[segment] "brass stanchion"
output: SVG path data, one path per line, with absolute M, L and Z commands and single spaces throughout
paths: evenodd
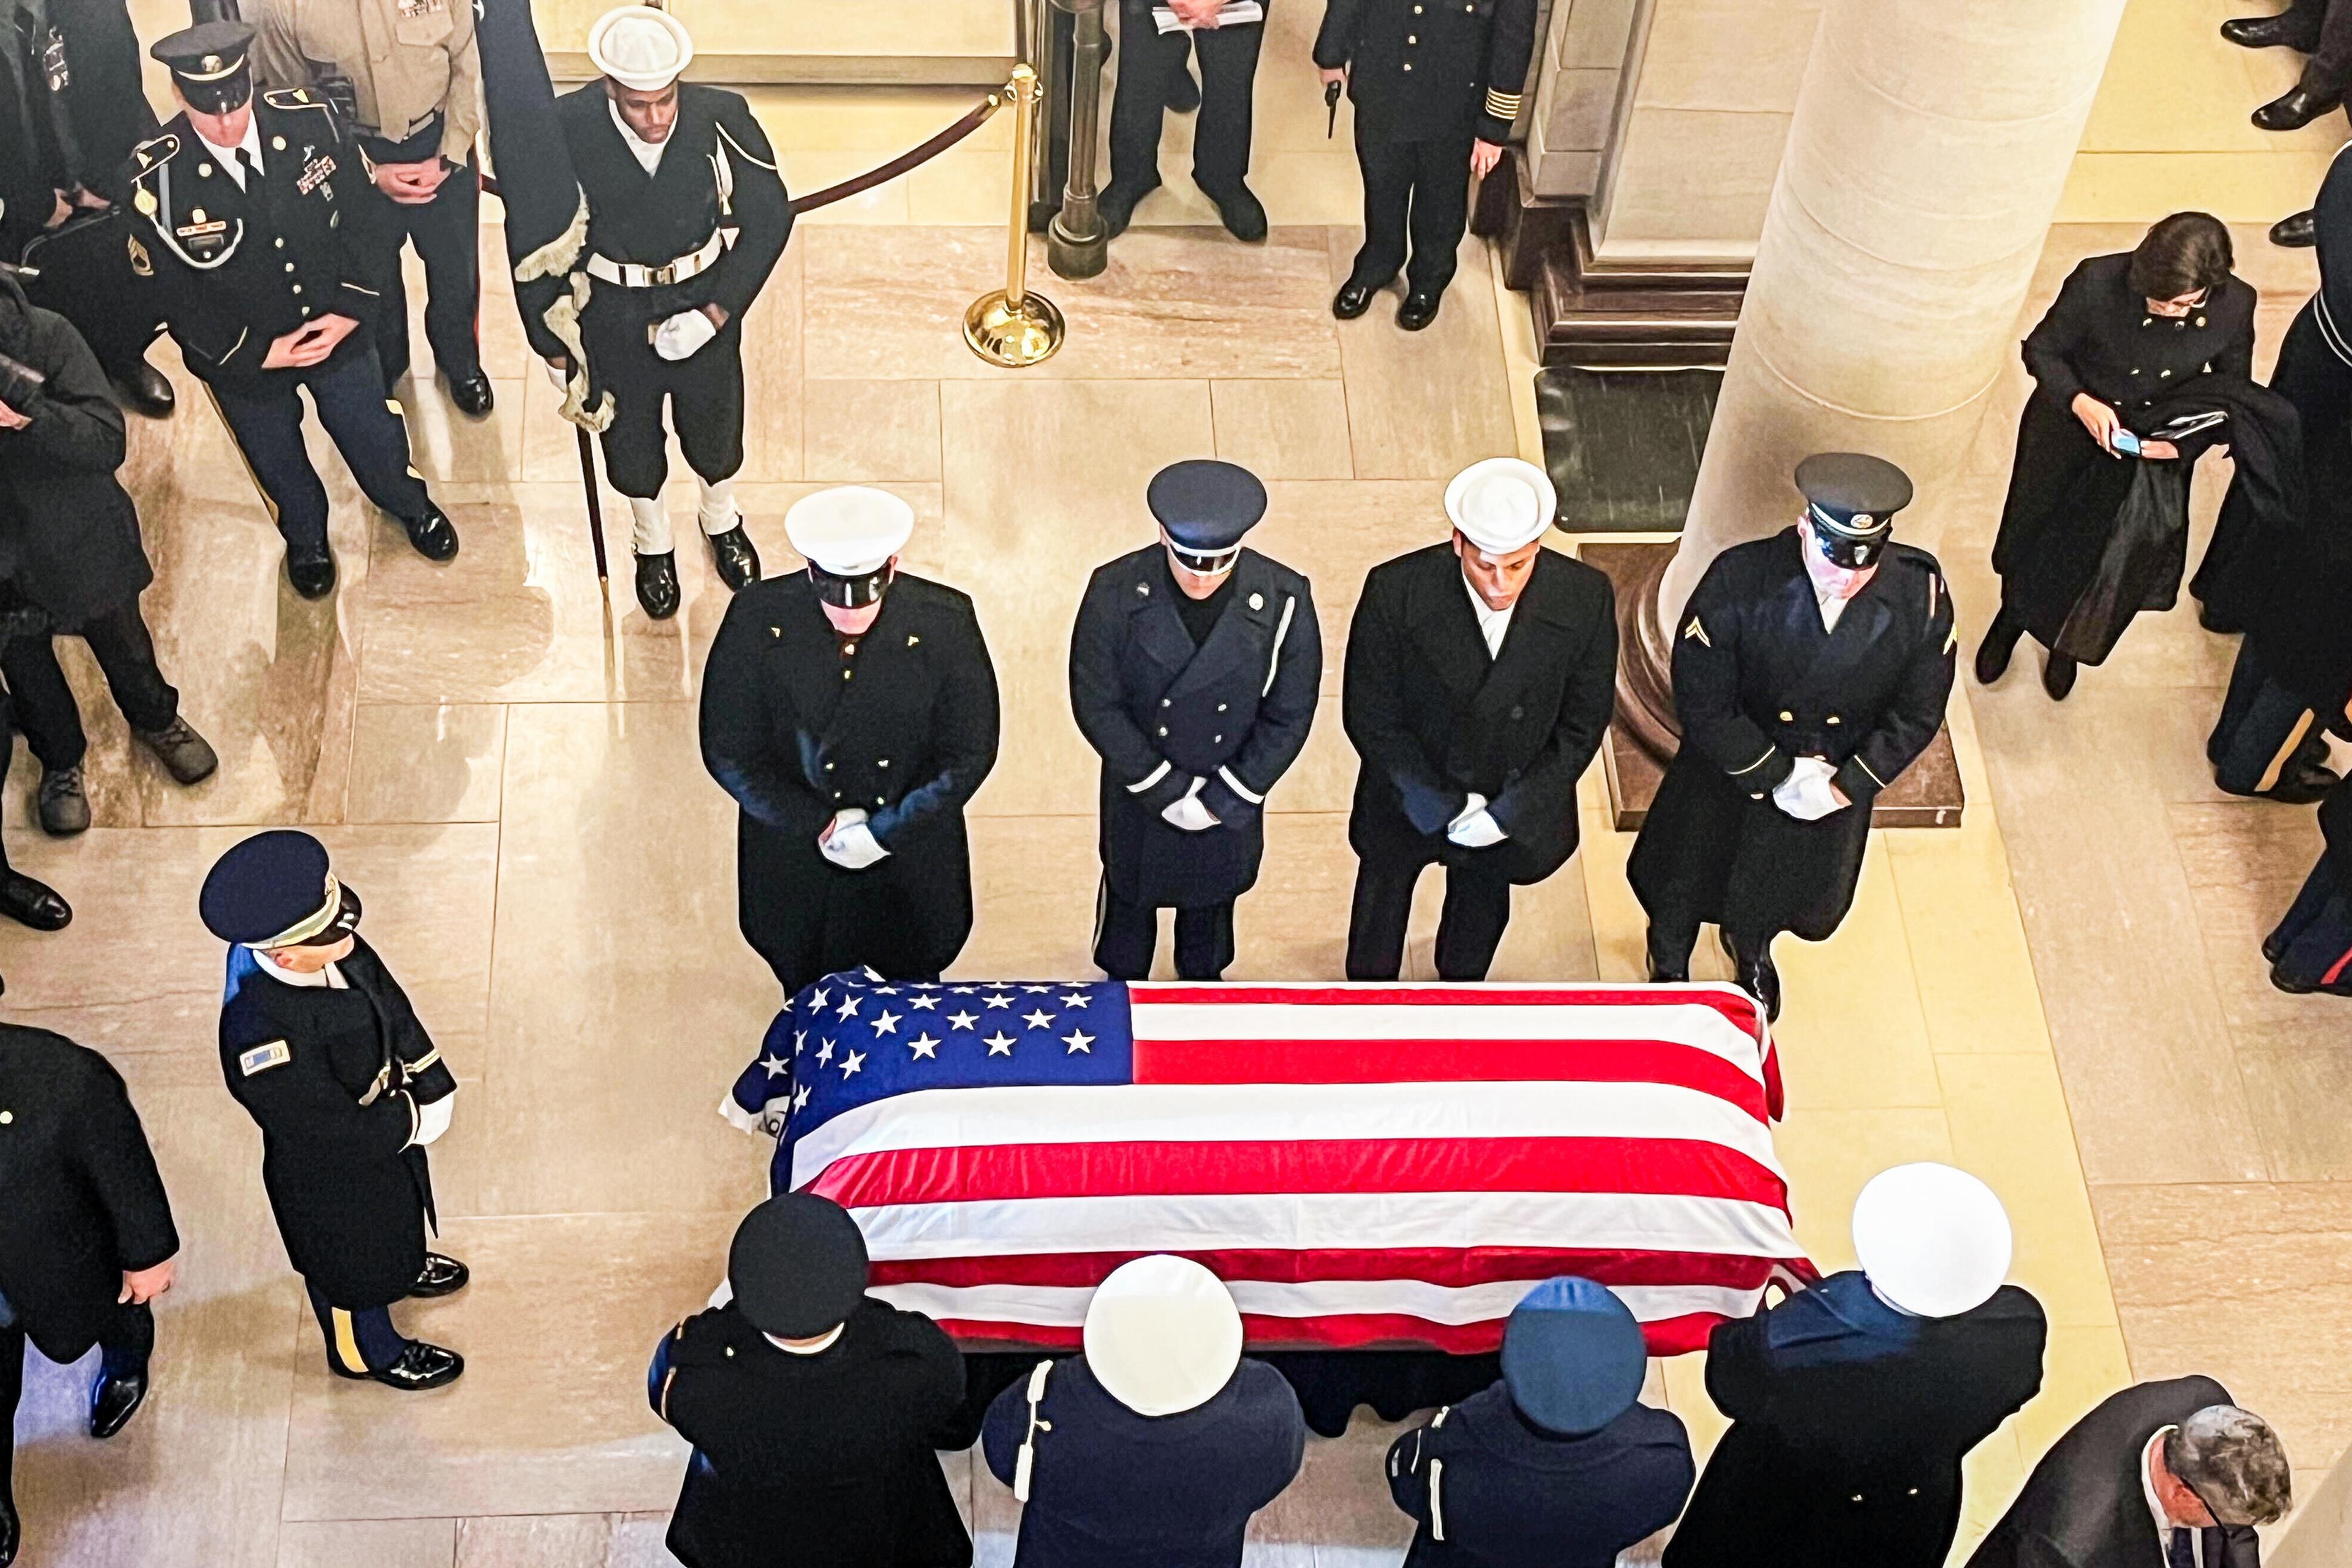
M 962 334 L 971 349 L 986 362 L 1006 368 L 1021 368 L 1042 363 L 1058 350 L 1066 336 L 1066 324 L 1058 309 L 1048 300 L 1025 289 L 1028 192 L 1032 178 L 1032 139 L 1040 84 L 1034 69 L 1025 63 L 1014 67 L 1009 86 L 1016 109 L 1014 175 L 1012 191 L 1006 289 L 982 296 L 965 311 Z

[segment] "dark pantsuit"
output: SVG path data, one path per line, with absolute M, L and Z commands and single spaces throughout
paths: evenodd
M 381 1306 L 360 1310 L 336 1308 L 316 1285 L 306 1280 L 306 1292 L 324 1335 L 331 1369 L 356 1375 L 391 1366 L 400 1359 L 409 1342 L 393 1326 L 388 1308 Z
M 623 495 L 646 500 L 657 496 L 667 474 L 666 405 L 688 468 L 704 481 L 716 484 L 735 475 L 744 459 L 744 386 L 740 318 L 731 318 L 712 341 L 685 361 L 665 361 L 646 342 L 646 323 L 638 314 L 616 310 L 613 319 L 601 320 L 592 312 L 587 331 L 591 355 L 614 395 L 614 416 L 602 437 L 607 477 Z
M 2352 0 L 2295 0 L 2291 9 L 2305 26 L 2313 41 L 2300 82 L 2305 90 L 2333 96 L 2341 95 L 2352 82 Z
M 14 715 L 35 755 L 47 769 L 70 768 L 82 761 L 88 743 L 75 699 L 58 660 L 51 637 L 31 637 L 14 639 L 0 658 L 0 668 L 14 696 Z M 151 637 L 134 596 L 103 616 L 88 618 L 79 629 L 105 676 L 116 703 L 133 730 L 151 732 L 168 728 L 177 716 L 179 694 L 161 674 Z
M 1158 156 L 1166 102 L 1176 74 L 1185 69 L 1187 35 L 1180 31 L 1160 36 L 1153 26 L 1151 0 L 1122 0 L 1118 73 L 1110 135 L 1112 181 L 1121 185 L 1148 187 L 1159 183 Z M 1197 186 L 1213 196 L 1230 193 L 1243 183 L 1250 161 L 1255 75 L 1265 30 L 1263 23 L 1199 30 L 1189 36 L 1200 59 L 1202 99 L 1195 128 L 1193 174 Z
M 2267 675 L 2254 653 L 2251 637 L 2241 645 L 2221 713 L 2206 747 L 2221 788 L 2241 795 L 2261 793 L 2275 786 L 2298 761 L 2324 764 L 2328 754 L 2326 735 L 2315 709 Z
M 1364 188 L 1366 237 L 1351 267 L 1353 278 L 1378 285 L 1406 270 L 1411 291 L 1433 295 L 1443 292 L 1455 271 L 1458 249 L 1466 227 L 1472 136 L 1468 133 L 1416 141 L 1377 140 L 1366 135 L 1361 117 L 1358 120 L 1357 149 Z
M 131 1373 L 144 1367 L 152 1355 L 155 1335 L 152 1309 L 144 1304 L 123 1304 L 115 1309 L 99 1340 L 106 1370 L 116 1373 Z M 27 1336 L 5 1298 L 0 1298 L 0 1431 L 11 1430 L 22 1391 L 22 1379 Z M 0 1495 L 6 1495 L 12 1477 L 14 1445 L 12 1440 L 0 1446 Z
M 386 387 L 396 384 L 410 369 L 410 323 L 402 261 L 403 244 L 413 244 L 424 266 L 428 288 L 424 326 L 438 371 L 446 376 L 467 374 L 478 368 L 478 174 L 470 164 L 450 168 L 431 203 L 414 205 L 396 203 L 371 184 L 355 216 L 363 224 L 365 255 L 383 301 L 374 323 L 374 338 Z M 437 155 L 443 132 L 438 117 L 403 144 L 362 138 L 369 156 L 378 163 L 425 163 Z
M 1352 903 L 1346 966 L 1349 980 L 1391 980 L 1400 974 L 1413 890 L 1423 869 L 1436 860 L 1435 855 L 1362 853 Z M 1439 978 L 1450 981 L 1484 980 L 1509 919 L 1512 884 L 1498 855 L 1492 866 L 1482 863 L 1475 858 L 1447 866 L 1445 892 L 1434 953 Z
M 328 495 L 307 454 L 302 436 L 303 408 L 297 391 L 308 387 L 323 426 L 370 501 L 403 521 L 423 516 L 431 504 L 424 484 L 413 467 L 404 416 L 384 394 L 384 384 L 372 343 L 347 341 L 320 366 L 270 372 L 259 384 L 237 383 L 214 387 L 222 416 L 276 513 L 278 529 L 289 544 L 325 550 L 329 508 Z
M 2265 942 L 2266 952 L 2278 953 L 2274 966 L 2282 977 L 2312 988 L 2352 994 L 2352 890 L 2343 886 L 2329 858 L 2322 857 L 2288 910 Z
M 1094 956 L 1096 963 L 1112 979 L 1132 981 L 1148 980 L 1157 945 L 1157 908 L 1124 900 L 1110 889 L 1107 880 L 1100 886 Z M 1175 959 L 1179 978 L 1189 981 L 1218 981 L 1235 955 L 1234 900 L 1176 909 Z

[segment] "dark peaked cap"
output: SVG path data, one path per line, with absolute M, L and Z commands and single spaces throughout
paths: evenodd
M 730 1247 L 728 1274 L 740 1310 L 760 1331 L 784 1339 L 808 1339 L 824 1335 L 846 1321 L 864 1295 L 867 1281 L 867 1250 L 856 1221 L 838 1204 L 809 1193 L 787 1193 L 772 1197 L 751 1210 L 739 1226 Z

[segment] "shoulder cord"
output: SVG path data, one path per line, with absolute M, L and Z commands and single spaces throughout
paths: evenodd
M 1013 1489 L 1016 1500 L 1024 1503 L 1030 1499 L 1037 1434 L 1053 1429 L 1051 1423 L 1041 1418 L 1040 1408 L 1053 1362 L 1040 1361 L 1030 1374 L 1026 1394 L 1029 1415 L 1028 1427 L 1017 1457 Z
M 1429 1498 L 1433 1540 L 1442 1542 L 1446 1540 L 1442 1506 L 1442 1482 L 1443 1460 L 1433 1457 L 1430 1461 Z M 1450 1405 L 1441 1409 L 1431 1424 L 1431 1431 L 1442 1427 L 1450 1413 Z

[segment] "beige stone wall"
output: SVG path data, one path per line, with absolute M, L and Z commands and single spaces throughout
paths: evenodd
M 1622 101 L 1647 0 L 1552 0 L 1532 81 L 1535 99 L 1526 134 L 1538 195 L 1548 196 L 1591 196 L 1599 187 L 1607 148 L 1622 113 Z

